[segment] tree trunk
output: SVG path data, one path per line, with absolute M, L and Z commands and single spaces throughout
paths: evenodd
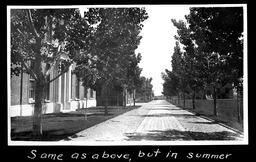
M 126 90 L 127 89 L 123 88 L 123 107 L 126 107 Z
M 108 113 L 108 101 L 109 99 L 108 94 L 108 90 L 107 86 L 103 86 L 103 93 L 105 97 L 104 96 L 105 100 L 105 101 L 104 105 L 105 103 L 104 108 L 104 115 L 106 115 L 107 117 Z
M 87 120 L 87 114 L 88 100 L 88 95 L 86 94 L 88 94 L 88 90 L 86 86 L 85 88 L 84 86 L 85 90 L 84 92 L 86 92 L 84 95 L 84 97 L 86 97 L 85 107 L 83 113 L 84 111 L 84 119 Z
M 43 133 L 42 128 L 42 109 L 44 97 L 44 90 L 45 86 L 42 81 L 43 80 L 39 79 L 34 83 L 36 84 L 35 89 L 35 103 L 34 107 L 33 124 L 33 137 L 37 139 L 41 137 Z
M 214 103 L 214 107 L 213 114 L 215 116 L 217 116 L 217 99 L 216 88 L 214 85 L 213 90 L 213 97 L 214 101 L 213 99 Z
M 237 88 L 237 102 L 236 100 L 237 104 L 237 119 L 239 123 L 241 122 L 241 118 L 240 109 L 239 99 L 240 95 L 239 97 L 240 91 L 240 90 L 241 89 Z
M 23 91 L 23 66 L 21 66 L 21 74 L 20 87 L 20 115 L 21 117 L 23 112 L 22 111 L 22 105 Z
M 237 120 L 240 124 L 241 119 L 240 116 L 240 111 L 239 102 L 238 95 L 236 100 L 238 101 L 236 101 L 237 105 Z
M 134 88 L 133 93 L 133 104 L 135 108 L 135 96 L 136 90 Z
M 118 95 L 115 96 L 116 100 L 116 106 L 119 106 L 118 99 Z M 114 96 L 113 97 L 114 99 Z
M 193 96 L 192 99 L 193 109 L 195 109 L 195 99 L 196 93 L 194 88 L 193 92 Z
M 178 105 L 180 105 L 180 96 L 178 92 Z
M 183 92 L 183 106 L 185 109 L 185 92 Z
M 105 99 L 104 114 L 106 117 L 108 114 L 108 96 L 106 96 Z

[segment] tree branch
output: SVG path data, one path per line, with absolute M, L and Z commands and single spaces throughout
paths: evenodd
M 50 83 L 57 79 L 62 75 L 68 71 L 71 64 L 70 65 L 66 67 L 66 69 L 55 77 L 46 83 Z
M 48 70 L 47 70 L 45 74 L 46 76 L 50 74 L 50 73 L 54 68 L 55 64 L 54 62 Z
M 58 51 L 53 57 L 52 60 L 53 58 L 53 63 L 52 63 L 50 68 L 46 71 L 46 75 L 49 75 L 50 73 L 56 65 L 60 63 L 61 60 L 60 59 L 62 51 Z
M 25 40 L 26 38 L 26 36 L 19 30 L 21 29 L 17 29 L 17 30 L 24 38 Z
M 25 62 L 23 57 L 22 54 L 19 53 L 19 55 L 21 58 L 21 62 L 22 64 L 25 68 L 28 73 L 36 80 L 37 80 L 37 77 L 33 71 L 29 68 L 28 67 L 28 66 Z
M 31 28 L 33 33 L 34 33 L 37 38 L 41 38 L 40 37 L 38 33 L 35 28 L 32 18 L 32 16 L 29 8 L 27 11 L 27 12 L 29 20 L 29 24 Z
M 55 60 L 54 59 L 56 58 L 53 58 L 53 63 L 52 63 L 50 68 L 47 70 L 45 74 L 46 76 L 50 74 L 50 72 L 54 69 L 55 65 L 59 63 L 59 61 Z
M 33 79 L 37 80 L 37 78 L 33 71 L 29 68 L 28 67 L 25 62 L 22 61 L 22 63 L 25 68 L 28 72 L 33 78 Z

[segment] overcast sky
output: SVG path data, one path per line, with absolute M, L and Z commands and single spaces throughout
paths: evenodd
M 141 53 L 142 59 L 139 65 L 142 69 L 142 76 L 148 77 L 152 77 L 153 79 L 152 81 L 154 93 L 156 95 L 161 95 L 162 91 L 162 85 L 163 81 L 161 77 L 161 72 L 163 72 L 167 69 L 171 70 L 171 57 L 173 53 L 173 49 L 175 45 L 175 41 L 174 36 L 178 30 L 172 25 L 171 19 L 181 20 L 185 20 L 184 16 L 189 13 L 189 7 L 185 6 L 166 5 L 162 6 L 157 5 L 145 6 L 148 15 L 148 19 L 143 22 L 144 26 L 141 33 L 142 38 L 139 47 L 136 51 L 136 53 Z

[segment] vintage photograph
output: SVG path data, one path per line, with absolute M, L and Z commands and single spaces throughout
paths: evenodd
M 248 91 L 247 58 L 247 4 L 217 5 L 83 5 L 65 6 L 7 6 L 7 17 L 8 107 L 8 145 L 157 145 L 211 145 L 248 144 Z

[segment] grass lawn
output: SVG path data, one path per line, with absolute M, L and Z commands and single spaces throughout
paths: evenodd
M 76 133 L 95 125 L 102 122 L 124 113 L 137 108 L 141 106 L 128 106 L 124 108 L 120 108 L 108 107 L 109 115 L 104 115 L 104 108 L 97 108 L 97 113 L 94 108 L 89 108 L 93 111 L 87 110 L 88 115 L 85 117 L 84 113 L 81 111 L 72 112 L 68 113 L 64 113 L 44 114 L 43 117 L 43 136 L 39 139 L 34 139 L 32 135 L 32 116 L 24 117 L 11 117 L 11 140 L 26 141 L 33 141 L 37 140 L 42 141 L 56 141 L 64 139 L 75 134 Z

